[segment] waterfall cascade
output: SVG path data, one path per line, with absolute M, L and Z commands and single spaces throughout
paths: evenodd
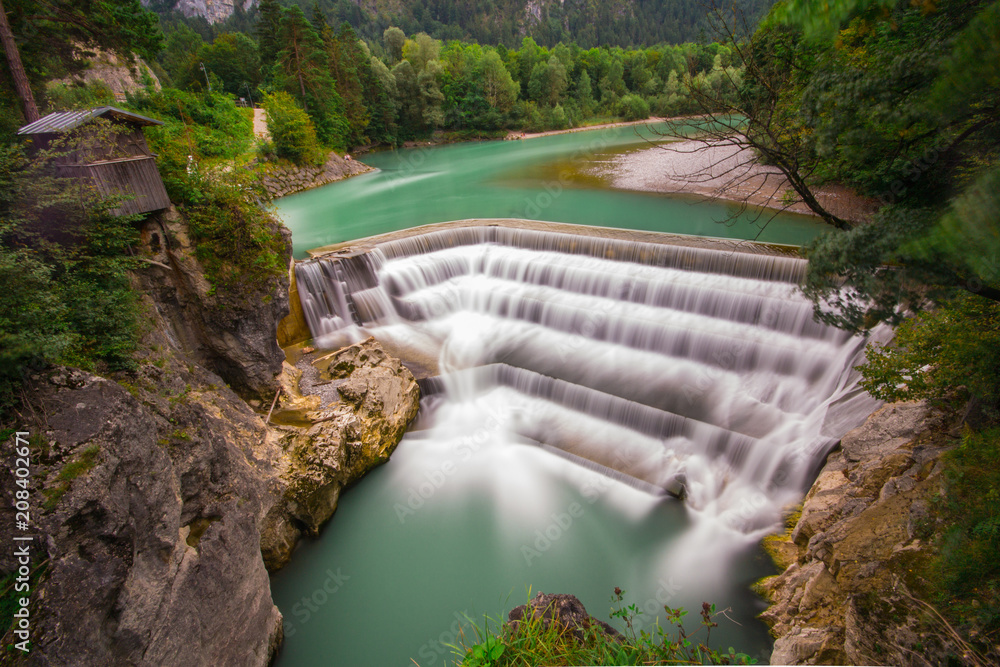
M 418 430 L 406 437 L 451 443 L 452 452 L 486 443 L 538 447 L 652 494 L 684 494 L 690 513 L 755 540 L 778 524 L 782 507 L 800 497 L 822 459 L 846 431 L 859 424 L 878 404 L 857 387 L 855 365 L 861 362 L 866 340 L 814 322 L 811 305 L 798 291 L 806 261 L 761 250 L 735 252 L 608 239 L 599 237 L 486 226 L 451 229 L 380 243 L 370 251 L 332 255 L 295 266 L 303 308 L 313 335 L 324 347 L 371 333 L 405 359 L 417 359 L 432 372 L 421 382 L 425 400 Z

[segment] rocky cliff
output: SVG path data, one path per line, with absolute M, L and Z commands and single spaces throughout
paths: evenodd
M 133 371 L 105 376 L 61 367 L 33 374 L 25 388 L 25 407 L 18 428 L 32 433 L 32 529 L 33 541 L 30 665 L 267 665 L 281 642 L 281 614 L 272 601 L 264 552 L 271 568 L 286 563 L 299 535 L 316 532 L 333 513 L 341 490 L 390 455 L 416 411 L 418 397 L 414 378 L 371 341 L 328 356 L 322 390 L 310 398 L 300 393 L 294 373 L 276 377 L 285 357 L 274 341 L 277 322 L 287 311 L 284 279 L 275 279 L 268 300 L 256 309 L 208 292 L 179 215 L 171 213 L 143 228 L 148 264 L 135 279 L 144 289 L 141 306 L 149 316 Z M 267 426 L 265 417 L 278 385 L 287 393 L 279 413 L 309 405 L 301 425 Z M 0 537 L 12 544 L 13 490 L 6 484 L 0 488 Z M 0 571 L 15 571 L 17 561 L 7 549 L 0 556 Z M 245 402 L 226 382 L 250 395 L 266 395 L 269 400 Z M 0 662 L 18 658 L 6 652 Z
M 150 296 L 151 313 L 170 344 L 180 352 L 219 375 L 243 396 L 270 401 L 278 387 L 276 377 L 284 358 L 275 335 L 275 324 L 288 314 L 288 277 L 274 280 L 268 293 L 248 298 L 216 292 L 208 281 L 197 259 L 185 222 L 172 206 L 163 214 L 147 220 L 141 228 L 141 237 L 150 269 L 141 273 L 137 279 L 140 289 Z M 291 251 L 290 234 L 282 225 L 280 229 L 285 236 L 287 262 Z
M 765 542 L 783 573 L 761 582 L 760 589 L 773 603 L 762 616 L 771 626 L 776 639 L 771 661 L 775 664 L 943 664 L 947 637 L 927 630 L 928 607 L 910 593 L 912 564 L 928 546 L 923 541 L 932 527 L 931 504 L 943 485 L 941 455 L 957 443 L 944 416 L 924 403 L 889 404 L 872 415 L 864 425 L 844 436 L 840 448 L 831 454 L 804 501 L 800 516 L 786 535 Z
M 200 16 L 206 18 L 210 24 L 225 20 L 233 13 L 235 7 L 238 6 L 247 11 L 256 4 L 256 0 L 176 0 L 173 8 L 189 17 Z M 142 5 L 148 7 L 152 4 L 152 0 L 142 0 Z

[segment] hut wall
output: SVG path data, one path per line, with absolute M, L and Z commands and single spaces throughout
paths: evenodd
M 155 159 L 151 156 L 124 159 L 80 165 L 68 165 L 63 167 L 64 173 L 77 177 L 89 177 L 99 193 L 105 196 L 117 196 L 134 194 L 134 198 L 122 202 L 121 206 L 113 210 L 118 215 L 128 215 L 153 211 L 168 208 L 170 202 L 155 164 Z

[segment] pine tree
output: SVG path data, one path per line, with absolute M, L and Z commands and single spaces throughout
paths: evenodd
M 357 37 L 349 23 L 344 22 L 338 35 L 329 39 L 330 65 L 336 84 L 336 89 L 343 102 L 344 115 L 351 129 L 350 142 L 356 145 L 366 142 L 365 131 L 369 123 L 369 114 L 365 104 L 363 86 L 359 69 L 366 69 L 370 67 L 367 57 L 362 51 Z
M 257 44 L 260 55 L 261 68 L 265 74 L 264 79 L 268 80 L 271 69 L 278 60 L 278 53 L 281 49 L 278 42 L 278 32 L 281 27 L 281 16 L 284 11 L 278 3 L 278 0 L 261 0 L 257 8 Z
M 284 12 L 278 34 L 282 49 L 278 54 L 274 77 L 276 87 L 293 95 L 300 103 L 313 120 L 320 140 L 328 146 L 347 147 L 348 126 L 343 117 L 342 104 L 330 73 L 328 53 L 320 37 L 299 7 L 294 6 Z

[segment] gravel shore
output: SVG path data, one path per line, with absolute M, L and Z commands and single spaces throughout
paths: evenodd
M 713 199 L 723 199 L 743 202 L 752 205 L 806 214 L 813 214 L 798 198 L 778 169 L 758 164 L 752 151 L 729 145 L 714 145 L 692 140 L 673 142 L 609 157 L 596 164 L 591 172 L 605 179 L 616 189 L 650 192 L 691 194 Z M 840 217 L 854 221 L 864 221 L 878 208 L 876 202 L 859 197 L 844 186 L 828 185 L 815 190 L 816 198 L 824 207 Z

